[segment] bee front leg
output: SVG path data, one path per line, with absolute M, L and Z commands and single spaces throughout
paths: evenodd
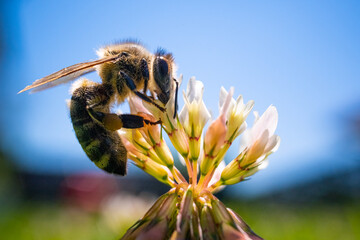
M 153 99 L 152 99 L 148 96 L 143 93 L 140 92 L 136 90 L 136 86 L 134 82 L 125 72 L 121 71 L 119 73 L 119 78 L 121 78 L 117 81 L 121 81 L 124 80 L 128 88 L 139 97 L 143 100 L 152 104 L 157 107 L 157 108 L 163 112 L 165 111 L 165 108 L 162 107 L 156 103 L 155 103 Z
M 175 94 L 174 109 L 173 119 L 174 117 L 175 119 L 178 109 L 178 93 L 179 83 L 174 77 L 173 79 L 176 85 Z

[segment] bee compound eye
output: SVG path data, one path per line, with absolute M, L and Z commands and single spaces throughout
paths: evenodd
M 168 75 L 168 65 L 167 61 L 163 60 L 165 59 L 159 58 L 158 62 L 158 66 L 160 75 L 164 76 Z
M 154 79 L 156 83 L 159 88 L 158 97 L 160 101 L 164 103 L 164 104 L 168 102 L 170 93 L 170 79 L 169 66 L 167 62 L 167 61 L 160 57 L 157 57 L 154 62 Z

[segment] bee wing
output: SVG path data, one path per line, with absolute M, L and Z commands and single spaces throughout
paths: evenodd
M 97 65 L 112 61 L 115 62 L 120 55 L 115 56 L 111 56 L 92 61 L 80 63 L 67 67 L 45 77 L 37 80 L 32 83 L 32 84 L 27 86 L 22 90 L 17 93 L 20 93 L 32 89 L 31 93 L 44 90 L 73 80 L 87 73 L 94 71 Z

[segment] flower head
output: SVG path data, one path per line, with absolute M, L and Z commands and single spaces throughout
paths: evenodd
M 234 99 L 234 87 L 227 91 L 221 87 L 219 105 L 219 116 L 213 120 L 204 132 L 205 126 L 210 119 L 210 114 L 203 100 L 204 84 L 192 77 L 189 82 L 184 97 L 185 104 L 178 116 L 174 111 L 175 94 L 171 95 L 170 99 L 163 111 L 151 104 L 140 100 L 135 97 L 129 99 L 131 113 L 141 116 L 145 123 L 143 128 L 137 129 L 122 129 L 120 133 L 128 153 L 128 157 L 140 168 L 160 181 L 170 186 L 171 190 L 160 198 L 151 208 L 145 216 L 129 229 L 122 239 L 160 238 L 165 239 L 206 239 L 216 236 L 221 239 L 260 239 L 236 213 L 226 207 L 212 194 L 227 185 L 234 184 L 242 181 L 267 165 L 267 157 L 278 149 L 280 139 L 275 133 L 278 120 L 278 114 L 275 106 L 270 106 L 260 118 L 257 114 L 252 128 L 247 129 L 246 119 L 255 104 L 252 100 L 245 104 L 241 95 Z M 174 158 L 167 143 L 163 140 L 163 130 L 168 135 L 174 147 L 184 160 L 188 172 L 189 180 L 174 166 Z M 240 150 L 240 154 L 227 165 L 224 160 L 226 153 L 234 140 L 242 134 L 242 138 Z M 156 123 L 161 121 L 161 125 L 152 124 L 146 122 Z
M 189 152 L 191 161 L 195 161 L 198 159 L 200 152 L 201 138 L 203 129 L 205 125 L 210 118 L 210 114 L 202 98 L 203 96 L 204 86 L 202 82 L 197 80 L 193 77 L 192 77 L 189 82 L 186 93 L 184 91 L 184 98 L 185 104 L 180 113 L 179 119 L 182 125 L 189 140 Z
M 224 170 L 221 177 L 221 181 L 227 185 L 236 183 L 241 181 L 245 178 L 252 175 L 258 171 L 266 167 L 268 163 L 266 160 L 269 155 L 278 149 L 280 142 L 280 137 L 274 134 L 277 126 L 278 118 L 277 110 L 274 106 L 270 106 L 260 118 L 256 112 L 255 114 L 255 121 L 253 127 L 245 131 L 242 140 L 241 149 L 240 147 L 241 152 Z

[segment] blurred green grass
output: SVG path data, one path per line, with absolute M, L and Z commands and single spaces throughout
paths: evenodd
M 13 173 L 13 166 L 10 165 L 10 161 L 5 161 L 0 150 L 0 240 L 64 240 L 74 239 L 78 240 L 119 239 L 125 232 L 143 213 L 139 213 L 139 206 L 132 210 L 126 204 L 125 208 L 126 212 L 118 208 L 125 205 L 123 201 L 106 213 L 99 211 L 88 212 L 72 205 L 61 203 L 60 199 L 55 199 L 43 201 L 30 201 L 21 194 L 21 183 Z M 255 233 L 268 240 L 320 240 L 324 239 L 331 240 L 360 240 L 360 201 L 356 199 L 349 200 L 338 198 L 330 202 L 298 203 L 289 202 L 281 204 L 277 198 L 271 201 L 265 200 L 242 201 L 238 200 L 228 200 L 220 198 L 226 205 L 234 210 L 248 223 Z M 116 217 L 127 219 L 120 220 Z M 137 213 L 131 212 L 137 210 Z
M 0 216 L 0 229 L 1 235 L 0 239 L 9 240 L 13 239 L 34 240 L 42 239 L 51 240 L 76 239 L 80 240 L 85 239 L 89 240 L 102 239 L 115 239 L 119 237 L 121 232 L 120 228 L 118 234 L 112 232 L 98 214 L 90 213 L 79 210 L 64 207 L 57 205 L 38 203 L 27 203 L 7 210 Z
M 230 201 L 225 201 L 226 205 L 238 212 L 257 234 L 268 240 L 276 239 L 285 240 L 305 240 L 333 239 L 352 240 L 360 239 L 360 204 L 324 204 L 295 206 L 266 203 L 257 203 Z M 0 227 L 1 239 L 12 239 L 37 240 L 42 239 L 51 240 L 76 239 L 80 240 L 85 239 L 89 240 L 102 239 L 118 239 L 134 221 L 133 219 L 126 224 L 119 225 L 117 231 L 111 229 L 100 213 L 91 213 L 57 204 L 29 202 L 25 204 L 16 205 L 3 211 L 0 217 Z
M 249 224 L 253 231 L 262 237 L 269 240 L 319 240 L 323 239 L 332 240 L 355 240 L 360 239 L 360 203 L 343 203 L 335 204 L 323 203 L 295 205 L 261 202 L 240 204 L 234 201 L 226 202 L 226 205 L 234 210 Z

